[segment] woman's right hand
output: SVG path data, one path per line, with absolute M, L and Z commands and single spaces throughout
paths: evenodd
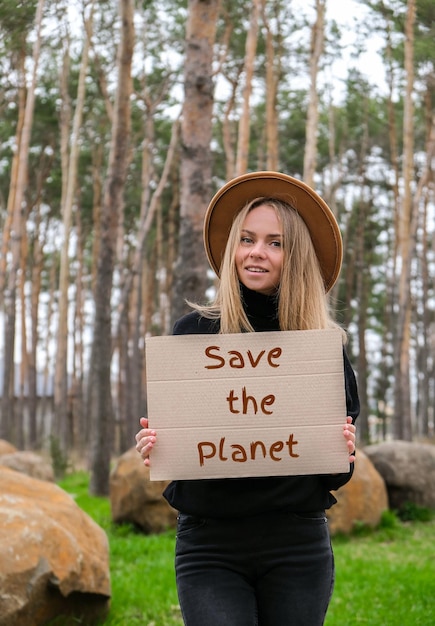
M 156 432 L 153 430 L 148 428 L 148 419 L 143 417 L 139 420 L 142 427 L 140 431 L 135 435 L 136 443 L 136 449 L 139 453 L 143 460 L 145 466 L 149 467 L 150 463 L 149 455 L 156 441 Z

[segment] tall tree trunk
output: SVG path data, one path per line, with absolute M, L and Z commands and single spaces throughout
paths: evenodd
M 22 232 L 19 275 L 18 280 L 18 294 L 20 318 L 19 319 L 20 343 L 19 377 L 16 386 L 18 394 L 15 400 L 16 401 L 14 427 L 15 425 L 15 442 L 19 449 L 25 449 L 25 427 L 26 415 L 28 415 L 27 399 L 29 394 L 26 390 L 28 378 L 28 329 L 28 315 L 25 290 L 25 282 L 28 253 L 28 235 L 24 226 Z M 23 218 L 23 227 L 27 218 L 27 211 Z
M 81 212 L 79 207 L 76 220 L 77 230 L 77 267 L 75 297 L 73 333 L 73 356 L 72 361 L 73 365 L 69 407 L 71 408 L 71 431 L 73 435 L 73 443 L 80 452 L 84 454 L 87 444 L 85 421 L 84 398 L 84 338 L 85 322 L 84 318 L 85 314 L 85 296 L 83 286 L 85 282 L 85 266 L 84 243 L 82 233 L 82 227 Z
M 180 123 L 177 118 L 173 123 L 170 143 L 167 152 L 162 174 L 155 190 L 150 198 L 150 179 L 143 180 L 143 186 L 144 190 L 141 205 L 141 212 L 138 236 L 132 259 L 129 264 L 129 270 L 124 279 L 118 309 L 118 321 L 115 337 L 118 343 L 120 358 L 125 365 L 128 375 L 123 376 L 123 382 L 119 404 L 121 410 L 119 443 L 121 452 L 126 450 L 130 446 L 136 432 L 140 409 L 143 357 L 142 337 L 140 320 L 142 312 L 142 298 L 136 293 L 141 291 L 143 266 L 145 258 L 146 241 L 161 203 L 162 195 L 167 184 L 178 144 Z
M 417 329 L 422 328 L 418 335 L 417 345 L 418 349 L 417 359 L 419 375 L 416 413 L 418 434 L 423 435 L 429 435 L 430 389 L 431 371 L 433 371 L 433 355 L 431 358 L 430 342 L 431 316 L 429 300 L 429 287 L 430 283 L 428 253 L 428 240 L 429 236 L 427 226 L 428 205 L 431 197 L 431 183 L 433 176 L 432 166 L 435 154 L 435 117 L 430 108 L 427 112 L 427 120 L 426 163 L 416 190 L 413 195 L 413 218 L 411 222 L 414 246 L 411 250 L 411 257 L 418 256 L 419 270 L 418 274 L 421 278 L 421 286 L 419 293 L 422 302 L 415 312 Z M 421 236 L 421 242 L 419 254 L 416 253 L 417 226 Z M 421 203 L 422 207 L 419 225 L 417 223 Z
M 266 107 L 266 169 L 274 171 L 279 170 L 279 139 L 278 128 L 277 97 L 278 87 L 281 76 L 281 50 L 278 49 L 278 55 L 275 49 L 275 41 L 279 45 L 281 41 L 281 33 L 274 34 L 263 5 L 263 21 L 266 32 L 266 83 L 265 87 Z M 277 27 L 279 29 L 279 23 L 276 19 Z
M 412 231 L 413 213 L 412 185 L 414 178 L 414 109 L 413 100 L 414 78 L 414 27 L 416 16 L 416 0 L 408 0 L 405 28 L 405 64 L 406 86 L 404 100 L 403 140 L 403 191 L 401 211 L 399 219 L 398 248 L 401 259 L 401 267 L 398 288 L 398 306 L 395 363 L 395 424 L 394 433 L 396 438 L 407 440 L 412 440 L 411 392 L 410 384 L 410 356 L 411 336 L 410 332 L 411 310 L 410 286 L 411 276 L 411 252 L 413 244 L 413 235 Z
M 55 339 L 54 334 L 52 330 L 55 325 L 53 319 L 56 315 L 56 311 L 57 269 L 57 264 L 53 256 L 51 258 L 51 264 L 47 268 L 47 280 L 46 293 L 47 301 L 45 307 L 44 319 L 47 331 L 40 336 L 41 341 L 40 346 L 41 352 L 46 355 L 42 370 L 41 394 L 39 412 L 40 418 L 37 424 L 37 438 L 38 442 L 42 442 L 44 438 L 51 434 L 53 426 L 52 395 L 52 373 L 53 366 L 50 347 L 52 346 Z
M 356 296 L 358 304 L 358 384 L 361 408 L 359 420 L 358 435 L 361 441 L 365 443 L 369 442 L 368 414 L 369 410 L 368 395 L 368 377 L 366 336 L 369 301 L 370 279 L 370 272 L 366 270 L 367 258 L 371 252 L 371 245 L 367 251 L 367 239 L 366 228 L 370 218 L 370 208 L 373 204 L 371 198 L 367 198 L 366 186 L 365 186 L 367 162 L 369 151 L 369 124 L 368 99 L 364 99 L 363 132 L 359 155 L 359 167 L 358 178 L 360 182 L 360 189 L 357 212 L 355 245 L 357 249 L 356 258 Z
M 69 283 L 69 258 L 70 234 L 77 182 L 77 176 L 79 152 L 79 137 L 82 121 L 85 98 L 87 72 L 93 14 L 93 4 L 91 4 L 89 17 L 85 19 L 85 35 L 78 83 L 76 104 L 70 141 L 70 152 L 67 160 L 66 183 L 63 189 L 65 194 L 62 199 L 63 237 L 60 258 L 59 296 L 59 306 L 56 361 L 55 366 L 54 389 L 55 422 L 56 426 L 55 435 L 63 452 L 67 451 L 69 438 L 68 425 L 68 373 L 67 369 L 68 355 L 68 327 L 69 305 L 68 299 Z M 67 130 L 64 125 L 63 131 Z
M 41 237 L 40 220 L 41 210 L 39 201 L 35 208 L 36 220 L 36 235 L 33 242 L 33 248 L 31 274 L 31 281 L 32 283 L 30 305 L 31 327 L 31 337 L 29 353 L 29 366 L 28 385 L 29 393 L 28 398 L 29 404 L 28 408 L 29 414 L 29 441 L 30 447 L 37 449 L 41 443 L 38 439 L 37 418 L 38 397 L 37 374 L 37 362 L 39 331 L 38 332 L 39 308 L 43 270 L 43 258 L 44 242 Z
M 306 129 L 306 139 L 304 155 L 303 178 L 306 183 L 312 187 L 314 186 L 314 175 L 316 170 L 317 156 L 318 114 L 318 97 L 317 78 L 320 59 L 322 55 L 324 46 L 325 0 L 316 0 L 316 19 L 312 27 L 311 34 L 310 61 L 310 80 L 308 106 Z
M 167 237 L 166 258 L 165 275 L 166 277 L 165 292 L 167 296 L 169 309 L 167 316 L 165 318 L 165 327 L 162 329 L 164 334 L 169 334 L 171 331 L 171 295 L 173 290 L 174 280 L 174 271 L 177 254 L 177 232 L 179 212 L 179 187 L 178 183 L 179 165 L 179 159 L 174 162 L 171 177 L 172 185 L 174 192 L 168 214 L 167 225 Z
M 393 53 L 392 28 L 390 17 L 382 2 L 380 5 L 385 21 L 386 45 L 386 75 L 388 88 L 387 105 L 389 147 L 390 153 L 390 167 L 393 173 L 392 191 L 393 195 L 393 204 L 394 236 L 389 247 L 392 263 L 386 266 L 386 295 L 384 344 L 382 350 L 383 356 L 381 373 L 382 379 L 379 386 L 383 393 L 383 398 L 379 392 L 380 417 L 383 421 L 383 434 L 385 439 L 389 427 L 388 421 L 394 413 L 394 406 L 391 405 L 386 397 L 386 393 L 388 386 L 388 380 L 393 372 L 393 380 L 397 373 L 395 362 L 391 369 L 388 365 L 389 356 L 396 355 L 396 342 L 397 327 L 396 304 L 397 296 L 397 269 L 399 261 L 399 249 L 400 183 L 399 151 L 398 144 L 398 130 L 396 126 L 395 103 L 396 80 L 395 76 L 396 66 Z M 393 422 L 393 431 L 396 431 L 396 422 Z M 393 394 L 395 394 L 395 384 L 393 384 Z M 397 401 L 393 400 L 393 405 Z
M 232 114 L 235 106 L 238 81 L 238 77 L 236 81 L 231 81 L 231 93 L 229 96 L 225 105 L 222 123 L 222 139 L 225 156 L 225 176 L 228 181 L 236 175 L 235 135 L 235 123 L 232 118 Z
M 28 160 L 30 141 L 33 119 L 36 86 L 41 44 L 41 31 L 44 0 L 39 0 L 35 17 L 35 23 L 36 37 L 34 42 L 32 59 L 33 65 L 32 76 L 27 92 L 24 113 L 22 130 L 19 136 L 18 153 L 16 172 L 16 178 L 11 179 L 10 187 L 11 203 L 11 233 L 10 242 L 11 262 L 7 282 L 7 289 L 5 298 L 4 351 L 4 370 L 2 400 L 1 404 L 2 412 L 2 421 L 0 425 L 0 437 L 11 438 L 13 421 L 14 393 L 14 357 L 16 322 L 17 286 L 18 288 L 19 271 L 22 264 L 21 260 L 23 231 L 25 227 L 24 210 L 28 171 Z
M 356 244 L 358 248 L 357 256 L 356 279 L 356 296 L 358 303 L 358 355 L 357 360 L 358 386 L 360 401 L 360 416 L 358 420 L 358 434 L 359 440 L 365 444 L 369 443 L 369 436 L 368 415 L 369 411 L 368 394 L 368 371 L 366 339 L 368 314 L 370 281 L 369 274 L 366 270 L 366 250 L 364 226 L 367 222 L 369 215 L 369 208 L 368 203 L 364 197 L 364 191 L 362 187 L 358 210 L 358 219 L 356 235 Z
M 137 285 L 137 277 L 140 281 L 140 273 L 144 255 L 146 239 L 150 231 L 157 211 L 161 201 L 161 198 L 168 181 L 179 138 L 179 130 L 180 124 L 177 118 L 173 123 L 172 127 L 171 138 L 166 157 L 161 177 L 154 192 L 150 199 L 149 186 L 149 181 L 144 192 L 141 204 L 141 211 L 139 229 L 137 242 L 132 261 L 128 273 L 124 279 L 118 310 L 118 316 L 120 320 L 125 313 L 129 297 L 134 286 Z
M 112 336 L 111 329 L 111 300 L 120 215 L 123 207 L 123 197 L 128 165 L 131 124 L 130 101 L 132 90 L 132 82 L 131 69 L 134 45 L 134 0 L 120 0 L 121 41 L 119 45 L 117 62 L 118 76 L 107 178 L 105 182 L 101 219 L 101 243 L 99 251 L 95 292 L 95 310 L 94 333 L 89 381 L 89 412 L 91 423 L 91 469 L 90 492 L 95 495 L 107 495 L 109 490 L 110 463 L 113 438 L 113 412 L 111 386 Z
M 424 202 L 424 209 L 422 217 L 422 248 L 419 260 L 419 273 L 421 277 L 421 303 L 416 312 L 417 318 L 416 322 L 417 328 L 417 335 L 419 339 L 417 347 L 417 358 L 418 368 L 420 375 L 418 379 L 417 396 L 417 432 L 419 436 L 429 436 L 430 386 L 430 380 L 429 376 L 431 359 L 429 338 L 431 317 L 429 306 L 429 285 L 430 283 L 428 263 L 428 242 L 427 219 L 427 211 L 429 200 L 427 195 Z
M 18 149 L 13 151 L 11 164 L 9 192 L 7 202 L 7 210 L 5 219 L 2 229 L 0 256 L 0 305 L 3 309 L 4 299 L 7 293 L 5 288 L 8 276 L 7 263 L 9 258 L 8 253 L 10 246 L 10 242 L 12 231 L 12 223 L 14 218 L 15 196 L 17 187 L 17 183 L 20 153 Z M 18 77 L 18 81 L 16 103 L 18 111 L 17 116 L 15 136 L 15 143 L 18 148 L 20 145 L 24 122 L 26 107 L 26 97 L 27 93 L 26 82 L 26 50 L 27 44 L 24 33 L 22 43 L 20 48 L 16 55 L 16 62 L 14 65 L 14 71 Z
M 204 213 L 211 196 L 211 178 L 212 170 L 210 145 L 212 136 L 212 120 L 214 91 L 213 78 L 213 52 L 220 4 L 220 0 L 189 0 L 186 30 L 186 49 L 184 83 L 184 100 L 181 132 L 182 138 L 182 146 L 180 170 L 181 177 L 179 248 L 174 289 L 174 298 L 172 310 L 173 321 L 187 311 L 186 299 L 197 301 L 204 299 L 207 286 L 207 263 L 202 238 Z
M 234 26 L 230 12 L 224 3 L 221 8 L 221 19 L 224 23 L 223 34 L 220 39 L 219 44 L 221 48 L 218 67 L 215 73 L 218 75 L 222 73 L 230 86 L 230 92 L 227 96 L 223 111 L 222 120 L 222 141 L 225 158 L 225 177 L 228 181 L 235 176 L 236 158 L 235 144 L 236 140 L 234 129 L 235 123 L 231 116 L 235 106 L 240 76 L 243 70 L 242 64 L 238 65 L 234 76 L 224 71 L 224 63 L 228 56 L 234 30 Z
M 421 307 L 422 311 L 421 318 L 422 331 L 421 366 L 422 388 L 420 398 L 419 414 L 420 432 L 423 436 L 430 436 L 430 430 L 434 431 L 433 420 L 435 405 L 434 371 L 435 367 L 435 326 L 431 318 L 432 314 L 430 307 L 430 291 L 431 277 L 429 269 L 429 245 L 430 231 L 428 227 L 430 218 L 428 208 L 431 194 L 429 181 L 433 175 L 432 165 L 435 153 L 435 115 L 432 111 L 431 92 L 429 88 L 426 99 L 427 103 L 428 135 L 426 152 L 427 156 L 425 172 L 425 181 L 426 191 L 424 199 L 424 209 L 422 217 L 422 227 L 421 274 L 422 280 Z
M 238 147 L 236 163 L 236 175 L 244 174 L 248 168 L 250 128 L 250 101 L 251 97 L 258 38 L 259 24 L 259 18 L 261 14 L 264 0 L 253 0 L 251 13 L 250 24 L 246 41 L 244 70 L 245 78 L 243 93 L 243 97 L 242 110 L 239 122 L 238 143 Z

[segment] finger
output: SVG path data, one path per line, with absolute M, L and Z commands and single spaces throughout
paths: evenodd
M 355 461 L 355 437 L 353 433 L 349 433 L 349 435 L 347 438 L 347 443 L 349 458 L 349 462 L 351 463 Z
M 145 436 L 138 442 L 138 446 L 137 446 L 139 449 L 141 454 L 148 454 L 153 447 L 156 440 L 155 434 L 148 431 L 147 431 Z
M 150 452 L 154 444 L 154 440 L 153 442 L 149 442 L 149 444 L 146 444 L 143 448 L 139 450 L 140 455 L 142 458 L 145 466 L 148 467 L 150 466 L 150 460 L 149 458 Z
M 146 429 L 141 429 L 135 436 L 135 437 L 137 444 L 141 444 L 140 443 L 149 433 L 150 432 Z
M 150 434 L 155 435 L 155 431 L 148 431 L 149 423 L 148 419 L 144 417 L 140 417 L 140 424 L 142 427 L 140 431 L 135 435 L 136 442 L 139 443 L 141 439 Z
M 356 437 L 355 439 L 355 434 L 348 431 L 347 430 L 344 434 L 345 437 L 347 441 L 352 441 L 350 442 L 355 443 Z
M 136 447 L 136 448 L 138 451 L 143 460 L 144 460 L 148 457 L 149 453 L 149 449 L 147 444 L 145 442 L 141 441 Z
M 356 427 L 352 422 L 352 418 L 348 416 L 346 422 L 343 427 L 345 431 L 348 431 L 354 433 L 356 432 Z

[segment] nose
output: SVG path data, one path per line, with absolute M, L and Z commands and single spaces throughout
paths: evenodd
M 260 242 L 256 242 L 251 249 L 250 252 L 249 256 L 252 257 L 260 257 L 264 258 L 264 247 L 262 243 Z

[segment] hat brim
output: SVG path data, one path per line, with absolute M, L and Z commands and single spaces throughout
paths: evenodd
M 289 204 L 298 212 L 308 228 L 319 263 L 327 293 L 337 280 L 341 268 L 343 250 L 341 233 L 335 216 L 323 199 L 310 187 L 302 181 L 281 173 L 268 171 L 261 171 L 242 175 L 226 183 L 213 197 L 207 209 L 204 224 L 204 244 L 208 260 L 213 270 L 219 276 L 221 263 L 233 221 L 238 212 L 250 201 L 258 197 L 276 198 Z

